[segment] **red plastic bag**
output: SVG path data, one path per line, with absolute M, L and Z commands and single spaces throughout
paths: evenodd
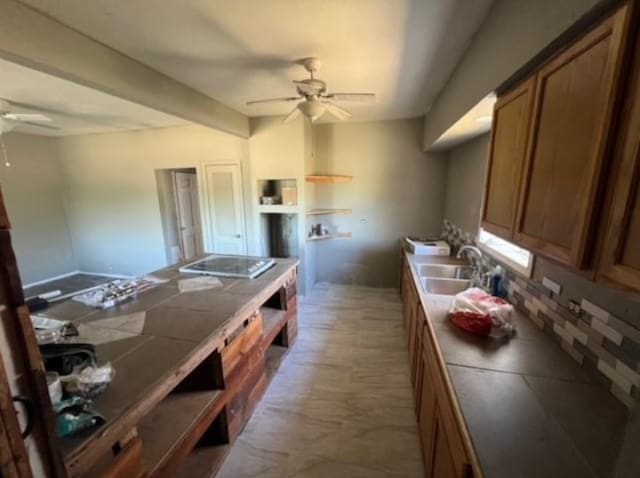
M 480 336 L 493 336 L 497 337 L 514 334 L 515 329 L 511 321 L 513 306 L 503 299 L 491 295 L 479 288 L 471 288 L 457 294 L 454 298 L 448 315 L 454 324 L 467 331 Z

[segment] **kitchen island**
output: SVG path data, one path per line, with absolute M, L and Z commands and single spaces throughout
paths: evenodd
M 635 408 L 630 410 L 599 384 L 561 347 L 516 309 L 513 318 L 517 331 L 515 337 L 501 340 L 477 337 L 459 329 L 447 317 L 453 296 L 428 293 L 422 287 L 418 270 L 421 264 L 448 264 L 457 262 L 452 258 L 418 256 L 402 251 L 402 288 L 405 323 L 410 351 L 417 413 L 428 477 L 442 478 L 457 476 L 495 478 L 638 477 L 640 462 L 636 451 L 640 432 L 640 419 Z
M 59 441 L 68 476 L 213 476 L 247 421 L 283 357 L 295 340 L 297 329 L 296 269 L 298 262 L 294 259 L 275 259 L 275 266 L 255 279 L 219 278 L 222 286 L 193 292 L 181 291 L 184 280 L 195 276 L 179 272 L 180 263 L 151 274 L 166 281 L 110 309 L 96 310 L 71 300 L 58 303 L 47 309 L 47 315 L 53 318 L 72 321 L 80 333 L 79 341 L 95 344 L 99 363 L 110 362 L 115 370 L 115 377 L 107 390 L 95 399 L 95 408 L 107 420 L 104 425 Z

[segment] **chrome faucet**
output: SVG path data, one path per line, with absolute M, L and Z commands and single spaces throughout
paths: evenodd
M 471 281 L 473 286 L 481 287 L 487 289 L 489 286 L 490 273 L 483 273 L 482 266 L 482 251 L 477 247 L 469 245 L 463 245 L 458 251 L 456 257 L 461 260 L 465 251 L 470 264 L 473 268 Z

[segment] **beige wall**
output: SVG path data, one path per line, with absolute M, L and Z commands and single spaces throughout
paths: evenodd
M 596 4 L 599 0 L 497 0 L 474 38 L 465 54 L 426 117 L 424 127 L 424 145 L 425 149 L 479 101 L 508 78 Z
M 445 217 L 462 229 L 475 235 L 478 231 L 481 207 L 481 203 L 485 174 L 490 135 L 484 134 L 465 143 L 450 151 L 449 155 L 446 197 L 445 204 Z
M 266 255 L 268 251 L 263 250 L 261 245 L 263 236 L 266 232 L 261 228 L 263 223 L 260 219 L 258 187 L 258 181 L 265 179 L 296 179 L 297 188 L 298 204 L 295 210 L 298 216 L 298 246 L 300 265 L 298 286 L 301 294 L 305 293 L 307 262 L 305 254 L 305 240 L 304 221 L 306 208 L 305 157 L 308 153 L 307 141 L 309 128 L 306 119 L 302 118 L 283 125 L 283 117 L 272 116 L 251 118 L 251 136 L 249 140 L 249 151 L 251 175 L 250 187 L 253 212 L 251 216 L 255 225 L 254 231 L 256 248 L 252 252 L 258 255 Z
M 242 164 L 244 176 L 249 176 L 247 140 L 200 126 L 185 126 L 127 132 L 64 137 L 58 140 L 58 153 L 64 168 L 67 211 L 78 264 L 81 270 L 125 274 L 143 274 L 167 265 L 155 169 L 195 167 L 201 181 L 203 180 L 202 167 L 207 162 L 237 162 Z M 206 207 L 202 207 L 205 248 L 210 247 Z M 201 196 L 201 206 L 206 204 Z M 201 195 L 205 188 L 199 187 Z
M 439 234 L 443 217 L 445 185 L 447 169 L 446 155 L 426 154 L 421 151 L 422 118 L 379 122 L 324 124 L 314 128 L 315 172 L 352 175 L 353 183 L 315 186 L 314 204 L 309 207 L 352 208 L 353 214 L 349 216 L 326 216 L 319 221 L 335 223 L 342 231 L 353 233 L 353 239 L 334 239 L 316 242 L 316 280 L 344 283 L 353 283 L 387 287 L 394 287 L 397 280 L 399 240 L 404 235 Z
M 0 182 L 7 209 L 12 225 L 12 238 L 23 283 L 26 284 L 74 271 L 78 267 L 74 258 L 72 243 L 63 202 L 63 175 L 62 166 L 56 154 L 56 139 L 39 136 L 10 133 L 3 136 L 11 163 L 9 168 L 0 163 Z

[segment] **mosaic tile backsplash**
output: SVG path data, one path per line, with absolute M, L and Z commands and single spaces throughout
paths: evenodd
M 569 304 L 557 293 L 562 285 L 546 279 L 541 282 L 533 279 L 525 278 L 485 252 L 483 256 L 484 267 L 491 268 L 500 263 L 506 270 L 506 286 L 509 301 L 549 335 L 555 341 L 575 360 L 585 368 L 615 396 L 626 405 L 630 407 L 636 406 L 640 400 L 640 330 L 627 322 L 603 309 L 583 296 L 580 302 L 582 312 L 578 317 L 569 310 Z M 464 244 L 476 244 L 476 238 L 445 219 L 441 237 L 448 242 L 454 252 Z

